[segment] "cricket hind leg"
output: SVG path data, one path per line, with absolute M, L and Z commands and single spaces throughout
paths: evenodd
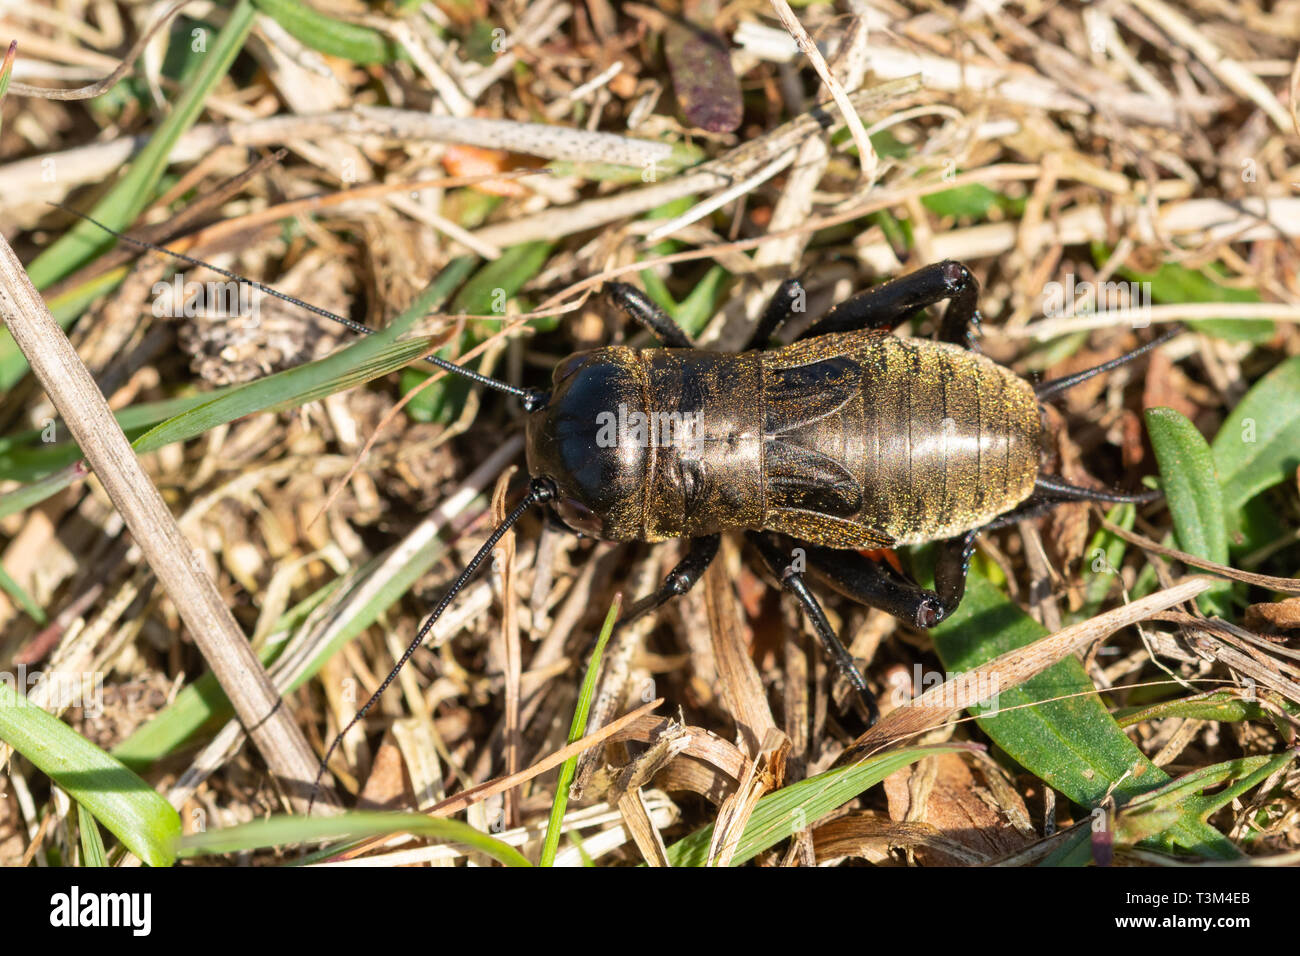
M 781 546 L 779 537 L 769 533 L 748 532 L 747 537 L 756 547 L 770 571 L 781 583 L 782 588 L 797 598 L 805 615 L 828 655 L 853 689 L 864 710 L 868 725 L 873 725 L 880 717 L 878 702 L 853 658 L 830 624 L 819 602 L 806 585 L 803 573 L 796 569 L 791 548 Z
M 870 330 L 891 330 L 920 310 L 949 299 L 949 304 L 940 323 L 938 339 L 970 349 L 975 349 L 973 335 L 982 322 L 978 306 L 979 283 L 964 264 L 946 259 L 867 289 L 839 303 L 801 335 L 801 339 L 839 332 Z
M 937 543 L 935 559 L 935 589 L 925 588 L 887 562 L 869 558 L 857 552 L 804 545 L 808 567 L 832 589 L 859 604 L 880 609 L 917 628 L 932 628 L 954 612 L 962 599 L 977 530 L 972 530 Z
M 694 348 L 694 344 L 686 333 L 642 291 L 627 283 L 612 282 L 606 285 L 610 299 L 619 309 L 658 338 L 664 346 L 671 348 Z

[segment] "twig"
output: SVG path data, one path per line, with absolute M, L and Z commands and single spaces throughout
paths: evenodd
M 113 71 L 98 81 L 76 89 L 66 90 L 34 86 L 24 83 L 11 83 L 8 89 L 9 94 L 64 101 L 90 99 L 101 95 L 111 88 L 130 70 L 153 36 L 183 7 L 194 0 L 178 0 L 173 5 L 165 10 L 161 15 L 137 40 Z
M 868 183 L 874 182 L 877 176 L 878 158 L 859 116 L 844 88 L 831 72 L 826 62 L 810 36 L 796 17 L 786 0 L 770 0 L 775 12 L 818 74 L 844 118 L 853 139 L 859 150 L 859 158 L 862 178 Z M 865 30 L 865 22 L 859 18 L 856 22 Z
M 339 139 L 357 143 L 373 136 L 392 140 L 464 144 L 527 154 L 550 160 L 606 163 L 642 168 L 671 161 L 675 148 L 668 143 L 552 125 L 489 118 L 440 116 L 394 108 L 359 106 L 354 109 L 303 115 L 280 115 L 242 123 L 196 126 L 180 137 L 168 160 L 174 163 L 196 161 L 222 146 L 280 146 L 287 142 Z M 20 160 L 0 167 L 0 207 L 60 196 L 82 183 L 99 181 L 121 167 L 150 140 L 140 135 Z M 57 181 L 49 182 L 48 169 L 58 169 Z

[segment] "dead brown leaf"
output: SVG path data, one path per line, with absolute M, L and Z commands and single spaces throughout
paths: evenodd
M 1300 627 L 1300 598 L 1293 597 L 1276 602 L 1266 602 L 1249 605 L 1245 612 L 1245 625 L 1250 629 L 1263 632 L 1292 630 Z
M 961 755 L 947 753 L 928 758 L 889 776 L 884 783 L 891 818 L 898 822 L 926 822 L 953 844 L 966 848 L 971 854 L 960 855 L 935 847 L 917 848 L 917 860 L 925 864 L 936 865 L 970 864 L 970 855 L 983 862 L 1018 850 L 1030 841 L 1010 825 L 1007 815 L 999 811 L 987 789 L 980 784 Z M 1019 801 L 1019 810 L 1027 815 L 1023 801 Z

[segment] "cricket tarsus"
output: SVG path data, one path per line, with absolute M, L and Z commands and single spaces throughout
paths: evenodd
M 382 683 L 344 728 L 336 735 L 321 760 L 312 788 L 307 809 L 309 816 L 320 789 L 320 782 L 335 751 L 351 728 L 362 720 L 396 678 L 400 671 L 423 642 L 434 625 L 457 595 L 466 585 L 483 561 L 515 523 L 533 506 L 550 501 L 555 495 L 554 485 L 546 479 L 534 479 L 524 497 L 496 528 L 476 553 L 426 620 Z

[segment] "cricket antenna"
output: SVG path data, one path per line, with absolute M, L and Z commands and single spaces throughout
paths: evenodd
M 334 322 L 357 334 L 366 335 L 375 334 L 378 330 L 304 301 L 259 282 L 202 260 L 157 244 L 141 240 L 114 229 L 86 214 L 58 202 L 49 202 L 53 206 L 91 223 L 105 232 L 138 248 L 163 254 L 188 264 L 204 268 L 316 315 Z M 532 412 L 544 407 L 549 396 L 543 392 L 511 385 L 434 355 L 429 355 L 426 360 L 451 373 L 460 375 L 483 386 L 521 398 L 526 412 Z
M 396 678 L 399 672 L 423 642 L 434 625 L 459 592 L 463 589 L 485 558 L 489 555 L 509 529 L 534 505 L 546 503 L 554 498 L 556 491 L 554 484 L 547 478 L 533 478 L 529 490 L 514 510 L 510 512 L 479 549 L 423 624 L 383 682 L 356 714 L 336 736 L 322 758 L 312 788 L 307 809 L 309 816 L 319 792 L 320 782 L 330 759 L 348 731 L 362 720 Z
M 1067 376 L 1038 383 L 1034 387 L 1035 397 L 1041 403 L 1049 400 L 1062 392 L 1095 376 L 1109 371 L 1135 359 L 1167 342 L 1183 332 L 1182 328 L 1178 327 L 1164 333 L 1150 342 L 1116 358 L 1091 368 Z

